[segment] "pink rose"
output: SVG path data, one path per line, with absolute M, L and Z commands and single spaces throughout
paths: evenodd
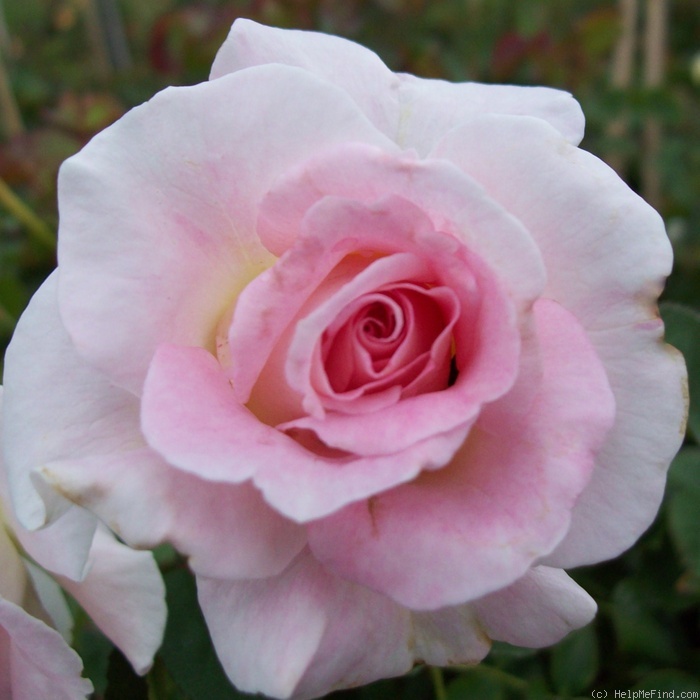
M 165 624 L 165 608 L 163 583 L 150 553 L 134 551 L 116 541 L 113 535 L 97 524 L 96 516 L 68 503 L 64 513 L 45 529 L 27 532 L 15 519 L 9 496 L 6 477 L 0 452 L 0 697 L 4 700 L 36 700 L 43 697 L 58 700 L 73 700 L 86 697 L 94 689 L 89 681 L 81 677 L 82 661 L 68 645 L 72 629 L 72 616 L 59 585 L 78 601 L 103 631 L 122 651 L 139 673 L 146 673 L 160 644 Z M 2 408 L 2 387 L 0 387 L 0 419 Z
M 576 147 L 584 131 L 581 110 L 569 94 L 545 88 L 452 84 L 391 73 L 369 50 L 335 37 L 268 28 L 239 19 L 216 59 L 209 83 L 164 91 L 111 126 L 63 166 L 60 176 L 59 269 L 38 292 L 20 323 L 6 359 L 6 454 L 15 502 L 24 525 L 35 528 L 50 520 L 65 496 L 90 509 L 133 546 L 170 541 L 187 555 L 197 577 L 200 602 L 225 671 L 239 689 L 301 699 L 407 671 L 417 661 L 440 665 L 480 661 L 494 639 L 529 646 L 549 645 L 592 618 L 596 604 L 561 569 L 611 558 L 632 544 L 653 519 L 662 496 L 666 469 L 683 436 L 685 369 L 680 355 L 665 345 L 655 302 L 671 266 L 671 250 L 660 217 L 599 160 Z

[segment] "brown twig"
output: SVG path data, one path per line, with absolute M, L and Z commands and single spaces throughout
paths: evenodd
M 646 0 L 646 23 L 644 47 L 644 86 L 651 91 L 659 90 L 664 83 L 668 26 L 667 28 L 668 5 L 667 0 Z M 659 208 L 662 202 L 662 184 L 659 169 L 659 157 L 662 140 L 662 125 L 657 117 L 648 115 L 644 124 L 641 178 L 643 197 L 655 207 Z
M 614 88 L 621 91 L 627 90 L 631 87 L 634 76 L 634 68 L 637 39 L 636 41 L 638 18 L 638 0 L 619 0 L 619 9 L 621 29 L 613 55 L 611 69 L 611 83 Z M 620 115 L 609 123 L 606 130 L 608 137 L 612 140 L 622 141 L 628 134 L 629 122 L 625 115 Z M 623 178 L 626 172 L 628 158 L 624 152 L 614 149 L 605 159 Z
M 2 120 L 2 127 L 4 135 L 8 139 L 12 138 L 24 132 L 24 126 L 22 120 L 21 114 L 13 93 L 9 76 L 5 62 L 5 58 L 2 52 L 0 52 L 0 117 Z

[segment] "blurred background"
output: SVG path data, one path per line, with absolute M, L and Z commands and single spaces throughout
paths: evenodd
M 662 212 L 676 253 L 676 264 L 661 305 L 670 340 L 686 353 L 690 371 L 691 411 L 686 445 L 672 467 L 665 502 L 656 521 L 637 546 L 613 562 L 572 572 L 600 604 L 598 619 L 550 650 L 534 651 L 497 644 L 485 664 L 472 669 L 447 670 L 440 676 L 420 667 L 404 678 L 332 695 L 338 700 L 423 699 L 447 700 L 570 697 L 590 697 L 594 691 L 633 691 L 700 691 L 700 423 L 700 294 L 700 1 L 688 0 L 273 0 L 0 0 L 0 357 L 31 294 L 55 266 L 56 176 L 60 163 L 111 122 L 164 87 L 202 82 L 235 17 L 245 16 L 270 25 L 321 30 L 351 38 L 375 50 L 392 69 L 445 79 L 547 85 L 573 91 L 588 118 L 583 147 L 609 162 L 631 186 Z M 76 644 L 101 699 L 214 700 L 242 697 L 229 687 L 218 667 L 197 609 L 193 581 L 172 551 L 164 547 L 158 554 L 165 575 L 171 612 L 164 647 L 149 678 L 140 679 L 79 612 Z

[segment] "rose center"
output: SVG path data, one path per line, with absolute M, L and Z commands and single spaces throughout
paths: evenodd
M 449 365 L 449 351 L 452 325 L 457 311 L 452 295 L 445 288 L 435 289 L 412 283 L 400 283 L 359 297 L 349 304 L 324 334 L 321 349 L 326 378 L 330 387 L 337 397 L 344 394 L 374 394 L 392 387 L 418 390 L 428 375 L 444 374 L 446 387 L 448 371 L 442 372 L 445 364 Z M 435 381 L 429 381 L 430 390 L 435 390 Z
M 397 320 L 393 310 L 389 308 L 387 304 L 379 302 L 375 302 L 368 307 L 365 313 L 363 322 L 361 327 L 364 334 L 369 337 L 378 340 L 391 341 L 397 328 Z

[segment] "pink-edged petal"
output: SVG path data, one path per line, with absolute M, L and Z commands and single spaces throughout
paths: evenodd
M 410 203 L 429 219 L 434 230 L 452 234 L 494 271 L 509 290 L 518 308 L 526 308 L 540 295 L 545 284 L 546 274 L 542 259 L 529 231 L 475 181 L 454 165 L 444 160 L 419 160 L 405 153 L 399 156 L 366 144 L 344 144 L 317 156 L 312 156 L 301 167 L 291 170 L 275 184 L 261 206 L 258 223 L 261 240 L 274 253 L 280 255 L 294 244 L 303 228 L 305 218 L 311 207 L 324 197 L 339 197 L 369 204 L 395 196 Z
M 36 293 L 19 321 L 5 357 L 2 442 L 9 486 L 17 518 L 26 527 L 33 530 L 64 513 L 69 504 L 57 491 L 46 489 L 39 492 L 40 484 L 33 483 L 32 476 L 35 469 L 51 461 L 67 457 L 78 458 L 90 454 L 102 454 L 117 450 L 139 438 L 132 428 L 134 415 L 138 415 L 138 403 L 135 397 L 110 387 L 109 383 L 77 357 L 59 317 L 56 294 L 58 272 L 54 272 Z M 71 541 L 78 559 L 81 551 L 86 558 L 93 533 L 86 531 L 83 538 L 74 537 Z
M 303 220 L 303 236 L 276 266 L 251 284 L 239 301 L 230 331 L 231 359 L 240 359 L 233 383 L 244 396 L 267 360 L 275 374 L 275 363 L 286 362 L 286 374 L 265 387 L 269 390 L 285 381 L 303 397 L 304 408 L 311 414 L 283 424 L 286 430 L 292 427 L 313 430 L 327 445 L 362 455 L 388 454 L 461 427 L 464 436 L 482 404 L 495 399 L 509 389 L 516 375 L 520 344 L 519 320 L 511 296 L 501 288 L 491 269 L 457 237 L 434 230 L 432 223 L 415 205 L 395 195 L 369 204 L 329 196 L 314 204 Z M 382 431 L 376 430 L 376 416 L 369 412 L 353 416 L 323 411 L 323 403 L 312 383 L 314 364 L 321 359 L 313 353 L 325 331 L 354 299 L 386 283 L 402 280 L 442 284 L 452 289 L 461 305 L 461 314 L 454 326 L 456 357 L 460 375 L 454 386 L 439 393 L 424 394 L 382 407 Z M 294 309 L 306 301 L 309 260 L 318 261 L 320 278 L 339 257 L 356 252 L 368 254 L 390 254 L 361 269 L 349 282 L 340 276 L 337 288 L 288 331 L 291 304 Z M 289 347 L 282 358 L 274 357 L 273 346 L 287 331 Z M 260 349 L 255 355 L 248 352 L 250 346 Z M 268 418 L 263 404 L 262 418 Z M 415 428 L 406 432 L 407 423 Z
M 48 482 L 59 486 L 72 498 L 79 500 L 96 513 L 127 542 L 135 546 L 150 547 L 167 540 L 188 557 L 191 568 L 203 575 L 234 579 L 263 577 L 280 573 L 307 542 L 304 529 L 280 515 L 267 505 L 258 491 L 250 484 L 235 485 L 204 480 L 168 465 L 151 450 L 146 449 L 105 457 L 51 463 L 43 472 Z
M 377 128 L 393 139 L 399 122 L 399 107 L 397 99 L 399 80 L 371 50 L 342 38 L 321 33 L 297 30 L 286 30 L 262 25 L 241 17 L 235 21 L 228 37 L 217 54 L 210 73 L 210 79 L 215 79 L 230 73 L 252 67 L 271 63 L 298 67 L 327 80 L 345 91 L 357 104 Z
M 416 208 L 408 204 L 414 217 L 407 216 L 402 209 L 397 221 L 397 203 L 392 207 L 378 205 L 371 211 L 356 203 L 336 200 L 323 200 L 304 215 L 305 227 L 295 245 L 270 269 L 251 282 L 239 297 L 229 331 L 229 342 L 232 365 L 230 371 L 236 395 L 241 403 L 247 403 L 263 368 L 284 336 L 288 336 L 284 351 L 296 330 L 289 323 L 310 310 L 308 305 L 336 299 L 348 284 L 356 286 L 369 276 L 369 286 L 362 289 L 373 291 L 373 286 L 403 278 L 431 280 L 431 266 L 415 254 L 416 238 L 429 235 L 429 224 Z M 398 260 L 378 260 L 379 267 L 372 264 L 373 256 L 401 254 Z M 276 363 L 281 368 L 288 362 L 286 352 Z M 344 309 L 336 307 L 330 320 Z M 371 229 L 354 228 L 361 225 L 369 225 Z M 255 353 L 250 352 L 251 347 L 257 348 Z
M 60 583 L 79 603 L 101 630 L 119 647 L 138 673 L 145 674 L 151 667 L 154 655 L 162 640 L 166 619 L 165 588 L 157 566 L 150 552 L 138 552 L 118 542 L 111 534 L 101 529 L 96 532 L 90 555 L 88 574 L 82 582 L 76 582 L 63 577 L 59 578 Z
M 384 285 L 403 280 L 422 282 L 434 282 L 429 265 L 413 253 L 396 253 L 375 261 L 353 278 L 345 280 L 342 287 L 322 301 L 304 317 L 297 320 L 286 355 L 285 374 L 290 387 L 300 393 L 305 412 L 320 418 L 325 417 L 323 393 L 318 386 L 314 386 L 314 370 L 319 370 L 323 360 L 314 352 L 314 348 L 320 348 L 323 335 L 353 302 L 363 295 L 370 294 Z M 370 240 L 375 237 L 383 245 L 393 237 L 386 229 L 375 226 L 370 229 L 373 235 L 367 241 L 358 236 L 349 237 L 350 229 L 355 230 L 355 224 L 361 226 L 375 222 L 351 219 L 340 229 L 331 222 L 321 229 L 346 235 L 359 248 L 358 252 L 376 252 L 364 246 L 374 245 Z M 399 235 L 410 233 L 399 227 Z M 398 231 L 391 231 L 395 236 Z
M 480 182 L 489 193 L 524 222 L 538 243 L 550 275 L 545 294 L 559 301 L 580 319 L 605 366 L 617 405 L 616 423 L 602 449 L 589 485 L 575 508 L 570 533 L 550 562 L 556 566 L 581 565 L 612 557 L 632 544 L 653 519 L 662 497 L 667 467 L 682 441 L 685 420 L 686 382 L 684 365 L 677 353 L 662 344 L 662 327 L 655 304 L 672 264 L 672 251 L 660 216 L 633 192 L 606 165 L 588 153 L 568 146 L 557 133 L 540 122 L 500 118 L 455 131 L 436 147 L 435 155 L 451 159 Z
M 429 612 L 412 612 L 411 616 L 415 643 L 414 654 L 416 661 L 435 666 L 445 666 L 457 664 L 475 664 L 482 660 L 490 650 L 491 643 L 471 605 L 450 606 Z
M 384 596 L 329 575 L 306 551 L 280 576 L 262 581 L 230 582 L 198 577 L 199 600 L 218 655 L 227 674 L 239 689 L 249 692 L 262 692 L 272 697 L 301 699 L 321 696 L 336 689 L 365 684 L 377 679 L 405 673 L 411 666 L 409 614 Z
M 461 373 L 455 385 L 440 392 L 432 392 L 405 399 L 383 409 L 379 417 L 373 413 L 348 416 L 330 412 L 320 418 L 312 414 L 294 421 L 295 427 L 313 430 L 327 444 L 362 455 L 385 454 L 402 450 L 417 442 L 460 428 L 464 437 L 483 403 L 494 400 L 510 388 L 515 377 L 520 348 L 518 321 L 508 297 L 497 287 L 483 263 L 451 237 L 419 229 L 414 253 L 428 261 L 438 281 L 452 288 L 461 303 L 462 313 L 454 328 L 457 362 Z M 391 228 L 380 225 L 399 215 L 395 225 L 399 231 L 411 230 L 403 215 L 415 221 L 419 215 L 413 207 L 405 205 L 399 208 L 394 200 L 371 207 L 327 198 L 314 207 L 315 219 L 322 219 L 319 230 L 340 231 L 349 223 L 358 231 L 371 231 L 380 240 L 391 240 Z M 311 366 L 301 364 L 313 360 L 308 352 L 300 357 L 293 341 L 289 349 L 289 383 L 295 385 L 293 370 L 300 377 L 311 374 Z M 298 324 L 294 340 L 303 335 L 315 319 L 310 315 Z M 347 288 L 353 296 L 362 279 L 359 275 Z M 356 234 L 359 244 L 370 245 L 371 235 L 365 244 L 361 234 Z M 330 305 L 330 314 L 320 322 L 330 321 L 335 307 Z M 378 418 L 382 424 L 382 430 L 376 430 Z M 323 330 L 316 327 L 317 336 Z
M 298 68 L 268 64 L 191 87 L 168 88 L 96 136 L 81 152 L 65 162 L 59 174 L 60 229 L 59 233 L 60 303 L 62 318 L 80 354 L 119 385 L 139 394 L 152 353 L 161 341 L 213 347 L 216 324 L 243 287 L 274 260 L 258 241 L 255 226 L 258 204 L 278 176 L 292 166 L 334 144 L 349 140 L 372 143 L 392 150 L 396 147 L 378 132 L 343 91 Z
M 413 609 L 432 609 L 464 603 L 504 587 L 521 577 L 537 558 L 550 553 L 567 532 L 574 503 L 589 479 L 595 456 L 614 417 L 614 403 L 602 365 L 577 321 L 554 302 L 542 300 L 534 306 L 543 372 L 539 391 L 525 414 L 517 402 L 512 407 L 508 396 L 486 408 L 467 441 L 450 465 L 363 503 L 358 503 L 308 527 L 311 550 L 333 572 L 384 593 Z
M 474 602 L 472 606 L 480 625 L 492 639 L 516 645 L 535 648 L 548 646 L 557 642 L 568 633 L 589 623 L 595 615 L 597 608 L 595 601 L 562 570 L 543 566 L 536 566 L 510 586 Z
M 591 332 L 590 337 L 605 365 L 617 405 L 615 424 L 600 452 L 589 484 L 574 508 L 571 527 L 568 535 L 544 563 L 554 566 L 568 567 L 594 563 L 615 556 L 632 545 L 653 520 L 663 497 L 668 465 L 684 440 L 687 403 L 687 380 L 685 364 L 680 353 L 663 342 L 663 325 L 660 319 L 611 330 Z
M 0 662 L 4 662 L 4 667 L 0 667 L 0 689 L 11 689 L 10 693 L 2 696 L 16 700 L 36 700 L 40 698 L 50 698 L 54 700 L 82 700 L 92 692 L 93 686 L 89 680 L 81 678 L 82 664 L 79 656 L 68 646 L 59 633 L 12 603 L 0 598 Z
M 580 104 L 567 92 L 545 87 L 528 87 L 508 85 L 488 85 L 476 83 L 453 83 L 441 80 L 420 78 L 412 75 L 402 74 L 400 92 L 402 122 L 396 141 L 403 147 L 416 149 L 424 157 L 441 138 L 452 129 L 474 117 L 482 115 L 507 115 L 535 117 L 546 122 L 559 131 L 566 140 L 577 146 L 583 137 L 585 121 Z
M 462 428 L 444 433 L 413 445 L 401 453 L 362 458 L 325 458 L 311 452 L 281 432 L 260 422 L 244 407 L 238 404 L 226 376 L 216 360 L 203 349 L 162 346 L 155 355 L 143 397 L 143 429 L 151 446 L 171 464 L 203 479 L 236 483 L 242 479 L 242 474 L 252 471 L 254 482 L 269 503 L 283 515 L 298 522 L 304 522 L 325 516 L 348 504 L 413 479 L 421 470 L 439 467 L 447 462 L 462 440 Z M 168 394 L 170 400 L 161 402 L 158 397 L 160 391 Z M 200 425 L 208 440 L 200 440 Z M 167 411 L 151 410 L 157 406 L 164 409 L 168 402 Z M 206 407 L 206 414 L 194 407 Z M 216 431 L 206 425 L 218 426 Z

